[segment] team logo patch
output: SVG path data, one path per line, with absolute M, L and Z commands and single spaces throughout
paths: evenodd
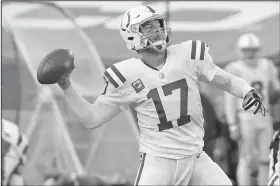
M 145 88 L 145 87 L 141 80 L 139 79 L 138 79 L 132 83 L 133 88 L 135 89 L 136 93 L 138 93 Z

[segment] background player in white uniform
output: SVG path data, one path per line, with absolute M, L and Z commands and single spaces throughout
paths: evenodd
M 2 181 L 1 185 L 5 186 L 12 185 L 24 185 L 24 181 L 23 177 L 21 173 L 22 169 L 25 164 L 27 160 L 27 156 L 26 155 L 28 148 L 28 141 L 26 137 L 20 132 L 18 126 L 15 124 L 11 122 L 4 119 L 1 120 L 2 125 L 1 148 L 1 157 L 2 161 L 1 170 L 1 175 Z
M 263 118 L 260 113 L 255 115 L 250 112 L 246 112 L 239 108 L 243 102 L 225 92 L 225 112 L 231 135 L 234 140 L 238 139 L 240 152 L 237 173 L 238 185 L 252 185 L 251 175 L 253 171 L 258 171 L 258 185 L 265 185 L 267 181 L 269 158 L 269 147 L 273 134 L 272 120 L 269 109 L 266 110 L 267 114 Z M 273 63 L 267 59 L 258 57 L 257 53 L 260 49 L 260 41 L 258 37 L 251 33 L 242 35 L 239 39 L 237 46 L 243 56 L 243 59 L 230 63 L 227 68 L 227 71 L 243 79 L 247 82 L 259 92 L 265 108 L 269 108 L 269 86 L 276 90 L 280 91 L 279 81 L 277 77 L 277 70 Z
M 231 185 L 230 180 L 217 164 L 210 159 L 207 154 L 202 151 L 204 131 L 203 126 L 204 121 L 199 90 L 199 81 L 207 82 L 225 90 L 243 100 L 243 109 L 254 107 L 256 112 L 260 110 L 265 115 L 265 110 L 256 91 L 243 80 L 227 73 L 214 64 L 206 43 L 199 41 L 188 41 L 175 45 L 170 46 L 171 38 L 171 32 L 167 25 L 164 17 L 148 6 L 140 6 L 129 10 L 124 14 L 121 24 L 120 32 L 129 50 L 133 50 L 139 53 L 140 59 L 132 58 L 117 63 L 108 68 L 103 74 L 106 84 L 104 91 L 92 105 L 79 95 L 71 85 L 70 76 L 71 72 L 67 72 L 64 77 L 58 83 L 64 92 L 66 99 L 71 107 L 84 121 L 85 126 L 89 128 L 95 128 L 111 119 L 123 110 L 132 107 L 136 110 L 140 129 L 140 151 L 142 155 L 140 167 L 134 185 L 185 185 L 189 184 L 196 185 Z
M 273 139 L 270 147 L 271 151 L 270 156 L 269 173 L 269 177 L 267 185 L 272 186 L 280 185 L 280 165 L 280 129 L 277 130 L 279 131 L 276 131 L 273 137 Z

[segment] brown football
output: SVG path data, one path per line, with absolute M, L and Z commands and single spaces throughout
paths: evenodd
M 57 49 L 47 54 L 42 60 L 37 70 L 37 78 L 40 84 L 54 84 L 58 82 L 64 74 L 74 69 L 74 55 L 72 51 L 68 49 Z

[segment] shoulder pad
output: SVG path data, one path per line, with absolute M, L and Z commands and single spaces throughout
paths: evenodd
M 260 58 L 259 60 L 262 64 L 266 64 L 268 66 L 274 66 L 274 65 L 273 61 L 267 58 Z
M 108 68 L 107 68 L 103 74 L 103 78 L 104 77 L 106 81 L 108 81 L 116 88 L 120 87 L 127 82 L 129 77 L 130 77 L 131 73 L 133 74 L 133 66 L 134 62 L 134 58 L 130 58 L 132 59 L 125 60 L 114 64 Z
M 211 55 L 210 50 L 208 45 L 204 42 L 199 40 L 189 40 L 185 42 L 184 43 L 185 47 L 188 52 L 188 58 L 192 59 L 193 60 L 204 60 L 205 58 L 206 53 L 209 53 L 211 57 Z
M 270 62 L 268 63 L 272 62 L 270 59 L 263 57 L 262 57 L 257 60 L 268 62 Z

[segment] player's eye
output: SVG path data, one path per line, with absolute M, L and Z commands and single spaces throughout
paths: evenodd
M 143 34 L 144 33 L 146 34 L 153 31 L 153 30 L 157 29 L 161 27 L 161 23 L 160 20 L 156 19 L 155 20 L 151 20 L 147 21 L 140 26 L 139 28 L 139 32 Z

